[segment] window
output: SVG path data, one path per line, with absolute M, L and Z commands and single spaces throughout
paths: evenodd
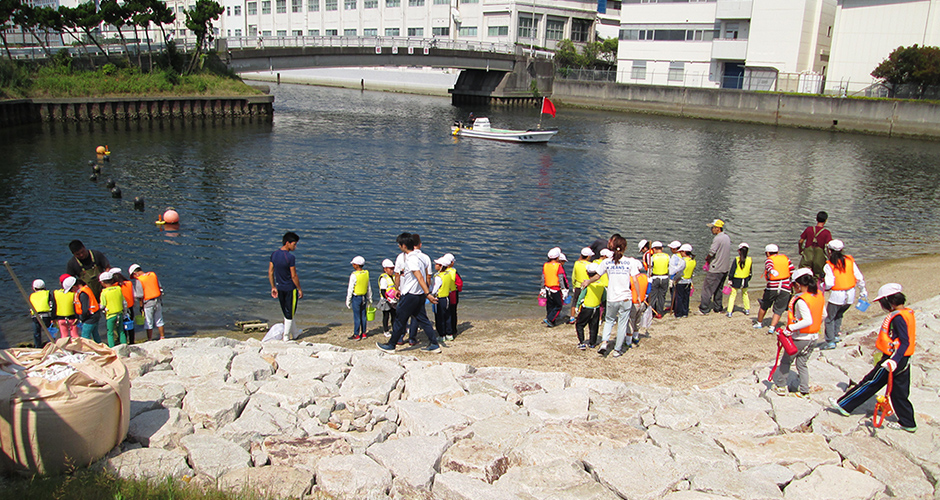
M 378 0 L 364 0 L 363 7 L 365 9 L 373 9 L 378 8 Z
M 469 37 L 473 36 L 477 36 L 477 27 L 461 26 L 458 30 L 458 36 L 465 36 Z
M 303 30 L 292 30 L 291 33 L 292 36 L 298 37 L 302 37 L 303 35 Z
M 291 12 L 294 13 L 298 13 L 302 12 L 302 0 L 291 0 Z
M 589 38 L 592 28 L 592 21 L 580 19 L 572 19 L 571 40 L 575 42 L 587 42 Z
M 262 14 L 271 14 L 271 1 L 269 0 L 263 0 L 262 3 Z
M 684 76 L 684 62 L 670 62 L 667 79 L 669 81 L 682 81 Z
M 408 5 L 412 7 L 417 7 L 426 5 L 425 4 L 425 0 L 408 0 Z
M 692 29 L 686 31 L 686 35 L 685 39 L 688 41 L 712 41 L 714 38 L 714 30 L 690 30 Z
M 357 6 L 357 0 L 344 0 L 344 10 L 355 10 Z
M 634 60 L 632 63 L 631 75 L 631 79 L 640 80 L 646 80 L 647 61 L 643 60 Z
M 357 36 L 357 31 L 354 27 L 353 29 L 344 29 L 344 36 L 350 37 L 354 37 Z
M 319 36 L 320 32 L 318 29 L 314 29 L 312 30 L 308 30 L 307 32 L 307 36 Z
M 621 40 L 652 40 L 653 30 L 622 29 L 621 28 L 619 38 Z
M 386 7 L 389 8 L 395 8 L 400 7 L 401 3 L 401 0 L 386 0 Z
M 286 37 L 287 35 L 287 30 L 277 30 L 276 35 L 278 37 Z
M 248 28 L 249 36 L 253 36 L 251 37 L 257 36 L 258 33 L 256 25 L 249 25 Z
M 261 32 L 263 37 L 270 37 L 272 34 L 273 33 L 269 30 L 264 30 Z
M 385 31 L 385 36 L 399 36 L 400 34 L 400 28 L 386 28 Z
M 257 15 L 257 2 L 247 2 L 246 6 L 247 8 L 247 14 L 250 15 Z
M 378 35 L 378 29 L 374 28 L 367 28 L 363 29 L 363 36 L 366 37 L 377 37 Z
M 520 16 L 519 20 L 518 35 L 519 38 L 534 38 L 537 32 L 538 28 L 537 19 L 534 23 L 532 17 L 526 17 Z
M 449 27 L 433 27 L 432 30 L 432 36 L 448 36 L 450 35 L 450 31 Z
M 320 10 L 320 0 L 308 0 L 308 4 L 307 2 L 309 12 L 316 12 Z
M 680 41 L 686 39 L 686 30 L 666 29 L 658 29 L 654 31 L 653 40 L 664 41 Z
M 287 13 L 287 0 L 276 0 L 276 13 L 281 14 Z
M 231 7 L 226 7 L 226 16 L 231 16 Z
M 508 36 L 509 26 L 489 26 L 488 29 L 488 36 L 492 37 L 501 36 Z
M 236 16 L 241 16 L 242 14 L 242 6 L 240 5 L 235 5 L 233 8 L 233 15 Z
M 727 23 L 725 26 L 724 35 L 723 39 L 738 39 L 739 33 L 739 23 Z
M 462 0 L 458 3 L 463 4 L 474 4 L 479 3 L 479 0 Z
M 325 35 L 328 36 L 337 36 L 338 34 L 338 30 L 336 29 L 326 29 L 325 31 Z
M 565 22 L 556 20 L 547 20 L 546 25 L 546 39 L 551 40 L 560 40 L 564 38 L 564 34 Z
M 232 34 L 231 30 L 227 30 L 227 36 L 230 37 L 232 36 Z
M 450 5 L 450 0 L 433 0 L 433 4 L 436 5 Z
M 408 28 L 407 31 L 407 35 L 410 37 L 423 37 L 424 35 L 424 30 L 421 26 L 417 28 Z
M 338 0 L 325 0 L 325 10 L 328 11 L 337 11 L 338 9 Z

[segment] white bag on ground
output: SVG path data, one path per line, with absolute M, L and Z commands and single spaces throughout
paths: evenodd
M 262 342 L 280 340 L 284 340 L 284 323 L 275 323 L 269 330 L 265 336 L 262 340 Z
M 645 330 L 648 329 L 652 322 L 653 316 L 653 311 L 651 307 L 645 306 L 645 309 L 639 323 L 639 327 Z

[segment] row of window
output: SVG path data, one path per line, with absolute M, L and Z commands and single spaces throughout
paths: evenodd
M 449 27 L 432 28 L 432 36 L 449 36 L 451 31 Z M 260 36 L 272 36 L 272 32 L 277 37 L 288 37 L 287 30 L 278 30 L 275 32 L 268 30 L 262 30 Z M 424 37 L 424 28 L 407 28 L 408 37 Z M 464 36 L 475 36 L 477 32 L 477 27 L 466 27 L 466 33 L 462 27 L 457 34 Z M 378 36 L 378 29 L 374 28 L 364 28 L 362 37 Z M 385 36 L 400 36 L 400 28 L 385 28 Z M 258 36 L 259 33 L 256 25 L 248 25 L 248 32 L 249 36 Z M 343 29 L 343 36 L 352 37 L 358 36 L 356 29 Z M 324 29 L 324 36 L 339 36 L 339 29 Z M 242 29 L 234 29 L 234 35 L 232 30 L 228 30 L 228 36 L 240 37 L 242 34 Z M 320 29 L 307 30 L 307 36 L 320 36 Z M 303 30 L 291 30 L 291 36 L 304 36 Z
M 620 29 L 619 40 L 645 40 L 668 41 L 711 41 L 718 35 L 717 30 L 713 29 Z
M 429 1 L 435 5 L 450 5 L 450 0 L 407 0 L 408 7 L 423 7 Z M 339 0 L 324 0 L 323 11 L 337 11 L 339 6 Z M 321 0 L 307 0 L 307 12 L 317 12 L 321 10 Z M 275 0 L 275 12 L 279 14 L 287 13 L 287 0 Z M 303 0 L 290 0 L 292 13 L 298 13 L 303 11 Z M 272 0 L 261 0 L 261 14 L 271 14 Z M 258 1 L 253 1 L 246 4 L 248 15 L 258 15 Z M 362 0 L 363 9 L 376 9 L 379 5 L 379 0 Z M 358 0 L 343 0 L 344 10 L 354 10 L 358 8 Z M 385 8 L 394 8 L 401 7 L 402 0 L 385 0 Z M 241 16 L 241 6 L 235 6 L 233 10 L 227 7 L 225 12 L 229 16 Z M 479 0 L 461 0 L 461 4 L 468 4 L 479 3 Z
M 667 81 L 682 81 L 684 76 L 684 67 L 685 63 L 680 61 L 671 61 L 669 65 L 667 76 Z M 632 60 L 631 75 L 631 79 L 638 80 L 645 80 L 647 77 L 647 61 L 643 60 Z

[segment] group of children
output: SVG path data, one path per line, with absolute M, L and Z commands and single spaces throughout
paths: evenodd
M 164 338 L 164 322 L 162 312 L 162 301 L 163 289 L 155 273 L 143 271 L 137 263 L 129 267 L 130 278 L 125 277 L 120 268 L 112 268 L 97 275 L 101 290 L 97 292 L 90 284 L 75 276 L 64 274 L 59 277 L 60 288 L 50 291 L 42 279 L 33 280 L 30 298 L 31 314 L 34 324 L 34 346 L 39 349 L 44 343 L 42 334 L 43 326 L 54 336 L 58 334 L 60 338 L 84 338 L 100 342 L 99 326 L 103 317 L 106 326 L 107 342 L 110 347 L 120 344 L 134 344 L 136 326 L 145 326 L 148 340 L 152 340 L 154 326 L 158 331 L 160 339 Z

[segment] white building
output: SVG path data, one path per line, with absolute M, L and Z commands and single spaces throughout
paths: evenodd
M 831 63 L 826 84 L 826 93 L 863 93 L 874 81 L 870 74 L 892 51 L 901 46 L 920 45 L 935 46 L 940 45 L 940 0 L 839 0 L 834 29 Z
M 622 4 L 617 83 L 765 90 L 800 91 L 818 92 L 827 70 L 837 0 L 624 0 Z

